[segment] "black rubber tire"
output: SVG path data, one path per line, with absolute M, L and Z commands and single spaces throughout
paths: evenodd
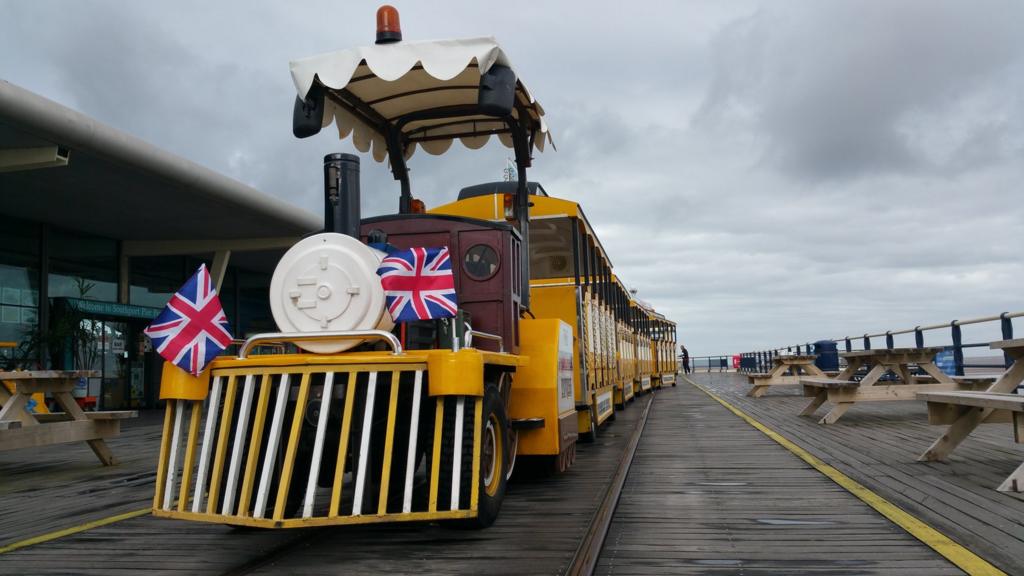
M 490 422 L 496 445 L 495 457 L 499 459 L 492 471 L 487 468 L 484 453 L 486 446 L 481 445 L 481 463 L 478 480 L 479 485 L 478 516 L 461 524 L 466 527 L 476 529 L 486 528 L 492 525 L 497 518 L 506 491 L 510 458 L 509 454 L 508 419 L 503 400 L 495 385 L 489 383 L 485 389 L 480 433 L 482 444 L 488 441 L 488 426 Z M 486 482 L 488 472 L 491 472 L 491 485 Z
M 597 435 L 597 429 L 596 418 L 592 406 L 589 410 L 590 431 L 586 432 L 579 432 L 579 441 L 586 443 L 592 443 L 596 441 Z

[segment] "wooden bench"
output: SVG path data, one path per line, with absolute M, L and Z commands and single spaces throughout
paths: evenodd
M 800 412 L 799 416 L 807 416 L 811 415 L 825 402 L 829 399 L 829 391 L 855 388 L 859 387 L 859 382 L 851 380 L 840 380 L 832 378 L 812 377 L 801 378 L 800 382 L 803 387 L 804 396 L 812 398 L 811 402 Z
M 136 417 L 138 413 L 133 411 L 94 412 L 86 413 L 80 408 L 71 393 L 78 379 L 96 374 L 91 371 L 26 371 L 22 372 L 0 372 L 0 380 L 13 384 L 14 392 L 5 399 L 0 410 L 0 421 L 5 423 L 0 429 L 0 451 L 44 446 L 59 443 L 86 442 L 103 465 L 115 465 L 117 461 L 104 440 L 119 435 L 121 419 Z M 27 409 L 29 398 L 38 393 L 50 394 L 65 412 L 50 414 L 37 414 Z
M 774 366 L 771 371 L 764 373 L 757 373 L 748 375 L 748 379 L 752 387 L 746 396 L 758 398 L 764 395 L 771 386 L 800 385 L 800 378 L 804 376 L 816 376 L 823 377 L 824 373 L 814 364 L 816 356 L 810 355 L 791 355 L 789 356 L 780 356 L 773 359 Z
M 970 391 L 966 392 L 936 392 L 918 393 L 918 399 L 927 401 L 930 424 L 952 424 L 962 417 L 974 412 L 983 423 L 1009 422 L 1013 424 L 1014 439 L 1016 443 L 1024 443 L 1024 396 L 1018 394 L 981 391 Z M 1021 464 L 997 489 L 1004 492 L 1024 492 L 1024 464 Z
M 822 424 L 833 424 L 857 402 L 874 402 L 915 400 L 917 392 L 932 391 L 955 391 L 973 388 L 973 383 L 956 381 L 939 370 L 933 361 L 935 355 L 942 347 L 925 348 L 901 348 L 855 351 L 841 354 L 847 361 L 847 367 L 835 378 L 825 378 L 811 377 L 801 378 L 805 396 L 812 397 L 810 403 L 800 412 L 800 416 L 810 416 L 825 402 L 832 404 L 832 409 L 818 422 Z M 854 375 L 862 368 L 868 372 L 858 381 L 853 380 Z M 915 368 L 925 372 L 930 382 L 915 374 Z
M 936 397 L 935 404 L 945 404 L 946 408 L 929 406 L 929 420 L 949 425 L 944 434 L 935 440 L 918 459 L 923 461 L 942 460 L 960 445 L 981 423 L 1014 421 L 1017 411 L 1006 408 L 1016 401 L 1006 396 L 1018 396 L 1012 394 L 1020 385 L 1024 384 L 1024 337 L 1013 340 L 1000 340 L 987 345 L 991 348 L 1003 352 L 1014 361 L 1012 365 L 984 390 L 986 397 L 981 397 L 976 395 L 955 397 L 958 402 L 989 402 L 986 406 L 966 405 L 962 408 L 955 402 L 939 402 L 942 397 Z M 1017 490 L 1024 479 L 1024 465 L 1021 465 L 998 489 L 1004 491 Z M 1008 418 L 1007 414 L 1015 414 Z M 997 405 L 994 399 L 999 399 Z

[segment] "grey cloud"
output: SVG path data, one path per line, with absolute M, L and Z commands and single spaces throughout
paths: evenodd
M 907 173 L 942 173 L 976 166 L 953 158 L 931 158 L 919 141 L 933 137 L 931 125 L 906 126 L 905 119 L 919 114 L 938 119 L 949 114 L 970 114 L 957 106 L 994 82 L 1004 91 L 1020 84 L 1009 72 L 1020 69 L 1023 53 L 1017 23 L 1024 20 L 1024 5 L 998 0 L 971 3 L 921 1 L 880 3 L 808 1 L 770 4 L 724 30 L 716 41 L 716 72 L 697 118 L 703 124 L 748 122 L 766 135 L 764 161 L 782 166 L 796 175 L 812 178 L 847 178 L 882 172 Z M 998 135 L 987 125 L 964 126 L 964 147 Z M 992 145 L 972 147 L 982 161 L 996 153 Z
M 546 11 L 503 12 L 484 2 L 398 4 L 409 39 L 495 35 L 544 106 L 559 149 L 537 155 L 531 175 L 553 194 L 580 201 L 624 281 L 676 322 L 692 354 L 716 354 L 1020 309 L 1024 209 L 1018 200 L 1024 147 L 1024 39 L 1017 32 L 1024 5 L 1014 2 L 708 2 L 669 3 L 560 2 Z M 292 139 L 289 123 L 294 91 L 286 68 L 289 59 L 371 42 L 375 2 L 282 4 L 257 2 L 0 1 L 0 73 L 7 79 L 317 213 L 321 210 L 321 157 L 330 152 L 355 150 L 326 131 L 305 141 Z M 451 200 L 462 186 L 500 178 L 509 151 L 493 143 L 477 152 L 456 145 L 442 158 L 418 152 L 411 161 L 413 192 L 432 207 Z M 363 212 L 368 215 L 395 211 L 399 189 L 386 167 L 362 156 Z

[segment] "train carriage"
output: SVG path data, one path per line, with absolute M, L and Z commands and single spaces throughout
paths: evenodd
M 634 381 L 636 373 L 634 334 L 629 322 L 629 293 L 618 278 L 613 275 L 613 306 L 616 338 L 615 347 L 616 380 L 615 385 L 615 401 L 617 408 L 622 409 L 635 397 L 634 386 Z
M 636 337 L 635 347 L 637 360 L 637 369 L 635 379 L 636 390 L 640 393 L 649 393 L 653 388 L 652 379 L 653 369 L 652 353 L 650 331 L 651 322 L 650 315 L 651 309 L 646 303 L 634 298 L 631 302 L 631 313 L 633 318 Z
M 661 313 L 653 312 L 651 316 L 652 320 L 651 342 L 653 363 L 652 372 L 652 385 L 659 387 L 666 385 L 676 386 L 675 376 L 678 369 L 675 354 L 675 324 L 668 320 Z

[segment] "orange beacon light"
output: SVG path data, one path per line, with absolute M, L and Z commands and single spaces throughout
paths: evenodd
M 395 7 L 388 5 L 382 5 L 378 10 L 376 15 L 377 23 L 376 44 L 384 44 L 397 42 L 402 40 L 402 35 L 401 31 L 398 11 Z

